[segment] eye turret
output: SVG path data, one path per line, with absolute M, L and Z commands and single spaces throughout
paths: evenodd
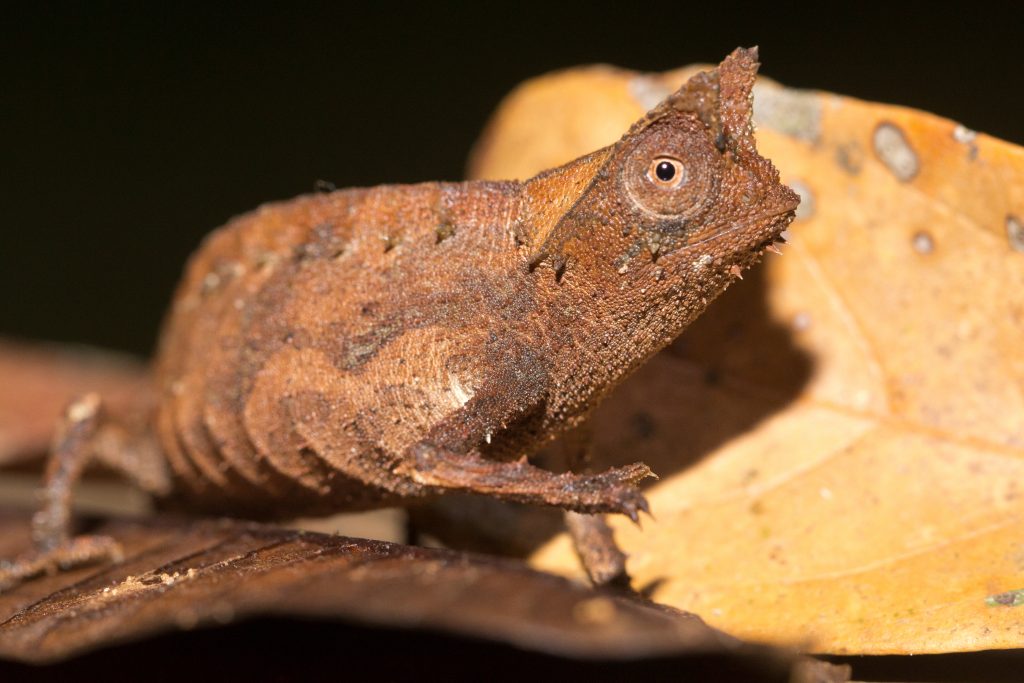
M 678 222 L 681 231 L 685 221 L 699 217 L 712 207 L 717 197 L 722 165 L 721 155 L 699 122 L 682 120 L 685 115 L 667 116 L 642 132 L 635 146 L 628 152 L 622 170 L 622 177 L 628 196 L 640 210 L 664 223 L 665 219 Z

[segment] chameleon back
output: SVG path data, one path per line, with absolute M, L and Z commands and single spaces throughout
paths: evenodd
M 163 332 L 157 358 L 158 406 L 155 431 L 177 481 L 176 492 L 190 507 L 274 515 L 372 507 L 417 493 L 407 480 L 384 481 L 397 455 L 472 397 L 482 348 L 504 318 L 512 322 L 527 315 L 532 302 L 514 281 L 514 237 L 510 228 L 520 186 L 515 183 L 428 184 L 310 195 L 264 207 L 236 219 L 208 237 L 187 268 Z

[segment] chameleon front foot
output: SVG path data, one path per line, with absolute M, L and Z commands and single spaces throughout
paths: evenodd
M 475 453 L 458 453 L 438 448 L 430 444 L 422 443 L 412 448 L 406 461 L 396 468 L 395 473 L 406 476 L 418 483 L 441 492 L 452 491 L 480 494 L 511 501 L 552 506 L 583 513 L 621 513 L 638 523 L 640 510 L 649 514 L 648 502 L 635 487 L 639 482 L 653 474 L 647 466 L 640 463 L 607 470 L 598 474 L 552 473 L 529 464 L 525 458 L 514 462 L 499 462 L 487 459 Z
M 0 592 L 8 590 L 27 580 L 43 574 L 54 574 L 84 565 L 110 561 L 119 562 L 123 557 L 122 547 L 114 539 L 106 536 L 97 536 L 83 535 L 68 540 L 51 548 L 41 548 L 30 551 L 10 561 L 0 561 Z
M 640 482 L 649 477 L 657 478 L 647 465 L 640 463 L 634 463 L 623 467 L 612 468 L 596 474 L 579 474 L 567 473 L 555 475 L 579 500 L 582 505 L 576 506 L 568 505 L 562 507 L 576 512 L 593 514 L 602 512 L 623 514 L 630 518 L 634 523 L 639 524 L 639 511 L 650 515 L 649 503 L 636 487 Z

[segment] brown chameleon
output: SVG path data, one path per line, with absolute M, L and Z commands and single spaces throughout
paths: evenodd
M 342 190 L 266 205 L 215 230 L 191 259 L 167 317 L 154 364 L 155 395 L 140 398 L 135 417 L 107 415 L 95 393 L 74 401 L 59 425 L 46 474 L 43 508 L 32 521 L 36 550 L 0 567 L 0 587 L 55 568 L 117 557 L 117 543 L 103 537 L 70 534 L 70 488 L 88 462 L 98 460 L 123 472 L 166 507 L 263 519 L 397 505 L 460 491 L 563 509 L 584 564 L 597 583 L 624 578 L 624 560 L 599 513 L 637 514 L 648 507 L 635 485 L 652 473 L 641 463 L 596 473 L 586 472 L 585 449 L 571 463 L 577 471 L 557 474 L 532 465 L 527 458 L 548 441 L 581 425 L 598 402 L 629 373 L 670 342 L 777 239 L 793 218 L 798 199 L 755 148 L 750 115 L 757 51 L 737 49 L 715 69 L 696 76 L 631 127 L 617 143 L 523 182 L 428 183 Z

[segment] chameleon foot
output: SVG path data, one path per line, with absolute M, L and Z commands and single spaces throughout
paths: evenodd
M 597 586 L 614 585 L 612 586 L 629 587 L 630 579 L 625 567 L 626 555 L 619 548 L 615 542 L 612 530 L 602 515 L 591 515 L 569 511 L 565 512 L 565 522 L 580 560 L 592 583 Z
M 86 535 L 76 537 L 52 548 L 32 550 L 11 561 L 0 561 L 0 592 L 5 591 L 27 580 L 43 574 L 52 574 L 84 565 L 108 561 L 119 562 L 123 557 L 122 547 L 114 539 L 106 536 L 93 536 Z
M 498 462 L 487 459 L 474 452 L 458 453 L 438 448 L 428 443 L 420 443 L 412 448 L 408 459 L 396 469 L 394 473 L 404 475 L 420 484 L 442 491 L 457 491 L 487 495 L 508 501 L 547 505 L 585 513 L 621 513 L 638 523 L 640 511 L 650 512 L 644 496 L 634 487 L 642 480 L 654 475 L 646 465 L 638 463 L 594 474 L 554 473 L 535 467 L 523 459 L 513 462 Z

